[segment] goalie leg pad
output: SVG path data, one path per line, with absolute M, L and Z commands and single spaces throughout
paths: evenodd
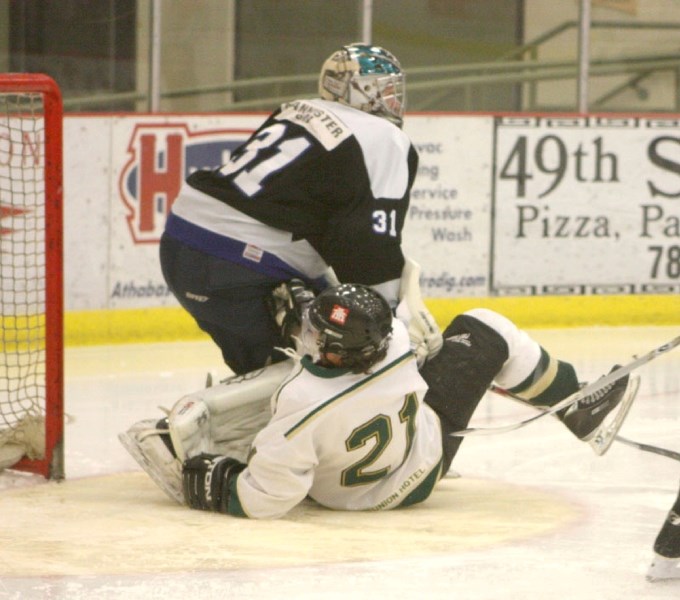
M 171 451 L 162 436 L 168 434 L 167 430 L 160 429 L 156 426 L 158 419 L 147 419 L 134 424 L 127 432 L 118 435 L 120 442 L 139 465 L 164 492 L 173 500 L 180 504 L 185 503 L 182 487 L 181 463 Z
M 173 408 L 168 418 L 172 442 L 179 459 L 183 461 L 200 454 L 227 455 L 245 463 L 254 437 L 271 419 L 271 396 L 289 373 L 292 365 L 291 359 L 248 374 L 228 379 L 215 386 L 184 397 Z

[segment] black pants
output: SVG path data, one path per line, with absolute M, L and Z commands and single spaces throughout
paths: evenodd
M 282 282 L 231 262 L 219 259 L 188 247 L 164 234 L 160 244 L 160 262 L 164 278 L 171 291 L 180 303 L 192 316 L 200 328 L 210 335 L 221 351 L 225 362 L 235 374 L 243 374 L 261 368 L 270 360 L 274 363 L 286 359 L 285 355 L 273 349 L 282 345 L 281 337 L 268 305 L 272 290 Z
M 443 347 L 437 356 L 427 361 L 419 371 L 429 386 L 424 400 L 437 414 L 441 420 L 444 461 L 442 473 L 447 471 L 464 438 L 449 435 L 451 433 L 466 428 L 481 399 L 509 356 L 507 344 L 501 335 L 484 323 L 473 317 L 466 315 L 458 315 L 443 333 L 444 341 Z

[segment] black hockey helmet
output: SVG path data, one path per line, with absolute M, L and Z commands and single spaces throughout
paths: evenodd
M 311 304 L 307 316 L 309 322 L 317 333 L 316 345 L 321 353 L 334 353 L 343 357 L 343 364 L 358 372 L 363 371 L 385 356 L 387 350 L 392 329 L 392 312 L 388 303 L 378 292 L 367 286 L 359 284 L 342 284 L 327 289 L 320 293 Z

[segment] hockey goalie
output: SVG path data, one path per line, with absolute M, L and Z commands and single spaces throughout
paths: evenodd
M 295 320 L 300 326 L 295 345 L 285 350 L 290 359 L 245 376 L 236 377 L 181 399 L 164 419 L 141 421 L 120 436 L 122 443 L 142 467 L 170 497 L 193 508 L 252 518 L 275 518 L 283 516 L 306 497 L 334 510 L 386 510 L 426 501 L 439 479 L 447 472 L 463 438 L 456 434 L 466 428 L 481 398 L 493 382 L 540 411 L 574 397 L 574 402 L 554 414 L 574 435 L 587 442 L 599 437 L 607 415 L 630 405 L 637 389 L 627 374 L 616 378 L 616 370 L 587 396 L 579 395 L 580 385 L 571 364 L 556 359 L 504 316 L 479 308 L 454 317 L 442 335 L 421 300 L 417 287 L 417 265 L 409 263 L 402 280 L 401 303 L 394 314 L 385 299 L 372 288 L 357 284 L 341 284 L 327 288 L 318 295 L 293 293 L 284 304 L 289 310 L 280 322 Z

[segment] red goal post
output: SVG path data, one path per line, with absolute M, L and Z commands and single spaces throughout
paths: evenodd
M 0 76 L 0 467 L 32 472 L 51 479 L 64 478 L 63 439 L 64 356 L 63 349 L 63 207 L 62 140 L 63 110 L 60 90 L 54 80 L 43 74 L 11 73 Z

